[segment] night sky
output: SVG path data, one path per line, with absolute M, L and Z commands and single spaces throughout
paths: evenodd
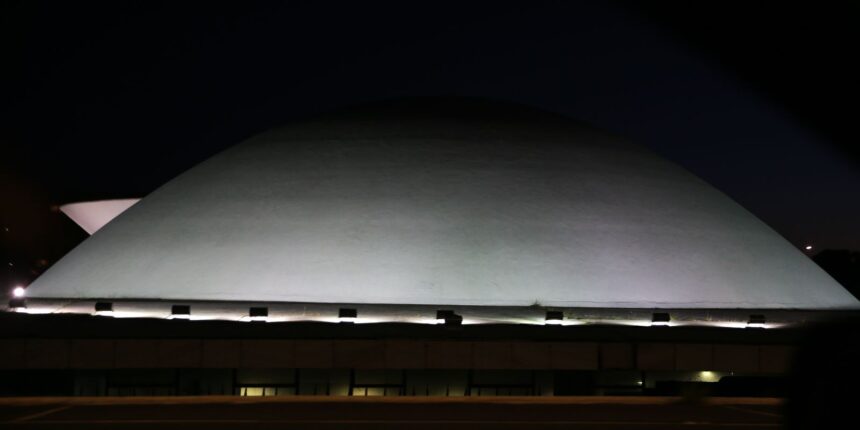
M 55 207 L 74 201 L 143 196 L 205 158 L 254 134 L 296 118 L 357 103 L 407 96 L 476 96 L 523 103 L 572 116 L 639 142 L 681 165 L 725 192 L 799 247 L 860 250 L 860 159 L 851 148 L 857 137 L 858 68 L 855 64 L 860 18 L 860 3 L 810 8 L 778 2 L 545 2 L 525 1 L 510 5 L 502 2 L 235 2 L 231 4 L 164 2 L 5 2 L 0 18 L 3 49 L 3 131 L 0 159 L 0 245 L 5 272 L 0 283 L 27 282 L 87 236 Z

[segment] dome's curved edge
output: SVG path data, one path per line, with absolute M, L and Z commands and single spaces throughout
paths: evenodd
M 406 303 L 367 301 L 357 297 L 346 297 L 338 301 L 317 301 L 312 297 L 299 297 L 289 300 L 256 300 L 245 297 L 241 298 L 233 297 L 222 298 L 216 297 L 199 298 L 182 296 L 153 298 L 147 297 L 114 296 L 108 295 L 96 297 L 62 297 L 42 296 L 37 294 L 27 297 L 34 299 L 62 301 L 113 300 L 132 302 L 199 302 L 229 304 L 254 303 L 263 303 L 283 305 L 341 305 L 346 304 L 377 307 L 404 308 L 430 306 L 476 307 L 515 309 L 540 308 L 599 309 L 612 309 L 627 310 L 642 309 L 751 310 L 759 309 L 824 311 L 829 310 L 860 310 L 860 301 L 855 300 L 852 304 L 844 303 L 812 306 L 806 303 L 789 303 L 767 304 L 748 302 L 655 302 L 641 301 L 631 302 L 569 301 L 534 302 L 529 303 L 495 300 L 458 300 L 418 303 Z

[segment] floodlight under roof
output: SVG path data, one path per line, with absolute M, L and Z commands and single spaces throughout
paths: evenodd
M 191 316 L 190 305 L 173 305 L 171 309 L 171 313 L 170 318 L 173 319 L 190 319 Z
M 754 314 L 750 315 L 746 328 L 765 328 L 766 320 L 765 316 L 761 314 Z
M 102 316 L 113 316 L 113 303 L 109 302 L 96 302 L 94 307 L 95 309 L 95 315 Z
M 462 325 L 463 320 L 462 316 L 452 312 L 451 314 L 446 316 L 444 325 L 449 327 Z
M 658 312 L 652 314 L 651 326 L 669 326 L 671 318 L 669 313 L 663 312 Z
M 340 308 L 338 314 L 339 321 L 343 323 L 352 323 L 356 322 L 357 318 L 357 310 L 353 308 Z
M 436 313 L 436 323 L 439 324 L 444 324 L 450 316 L 454 315 L 454 311 L 452 310 L 437 310 Z
M 545 324 L 550 325 L 560 325 L 563 323 L 564 315 L 562 311 L 547 311 L 545 317 Z
M 266 321 L 268 318 L 268 307 L 250 307 L 249 312 L 249 319 L 252 321 Z

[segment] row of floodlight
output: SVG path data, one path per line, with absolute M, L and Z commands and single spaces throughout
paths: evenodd
M 451 310 L 436 310 L 436 323 L 451 326 L 458 326 L 462 324 L 464 318 Z M 191 319 L 191 305 L 172 305 L 169 319 Z M 250 307 L 247 319 L 251 321 L 259 321 L 264 322 L 268 320 L 269 313 L 267 307 Z M 358 311 L 354 308 L 339 308 L 338 313 L 338 321 L 344 323 L 355 323 L 358 318 Z M 650 323 L 652 327 L 671 326 L 671 315 L 667 312 L 654 312 Z M 545 325 L 564 325 L 564 313 L 560 311 L 546 311 L 545 316 Z M 114 316 L 113 302 L 96 302 L 94 315 L 103 316 Z M 754 314 L 749 316 L 746 328 L 766 328 L 766 316 L 759 314 Z M 26 302 L 22 299 L 17 298 L 9 301 L 9 307 L 13 309 L 26 308 Z
M 670 326 L 671 316 L 668 312 L 658 312 L 652 314 L 651 326 Z M 748 328 L 766 328 L 766 319 L 764 315 L 760 314 L 750 314 L 746 326 Z
M 437 311 L 436 318 L 437 323 L 452 325 L 460 325 L 462 322 L 462 317 L 449 310 L 442 310 Z M 172 305 L 169 319 L 191 319 L 191 310 L 190 305 Z M 344 323 L 355 323 L 358 318 L 358 311 L 354 308 L 340 308 L 338 311 L 338 321 Z M 267 321 L 269 313 L 267 307 L 250 307 L 248 317 L 249 321 Z M 113 304 L 110 302 L 97 302 L 95 305 L 95 314 L 102 316 L 113 316 Z

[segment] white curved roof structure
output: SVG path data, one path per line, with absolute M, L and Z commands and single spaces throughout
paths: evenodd
M 28 297 L 388 304 L 657 308 L 857 309 L 858 301 L 786 240 L 726 196 L 692 174 L 642 148 L 554 115 L 502 106 L 477 104 L 462 110 L 394 106 L 329 116 L 293 124 L 258 135 L 199 164 L 143 199 L 69 253 L 28 288 Z

